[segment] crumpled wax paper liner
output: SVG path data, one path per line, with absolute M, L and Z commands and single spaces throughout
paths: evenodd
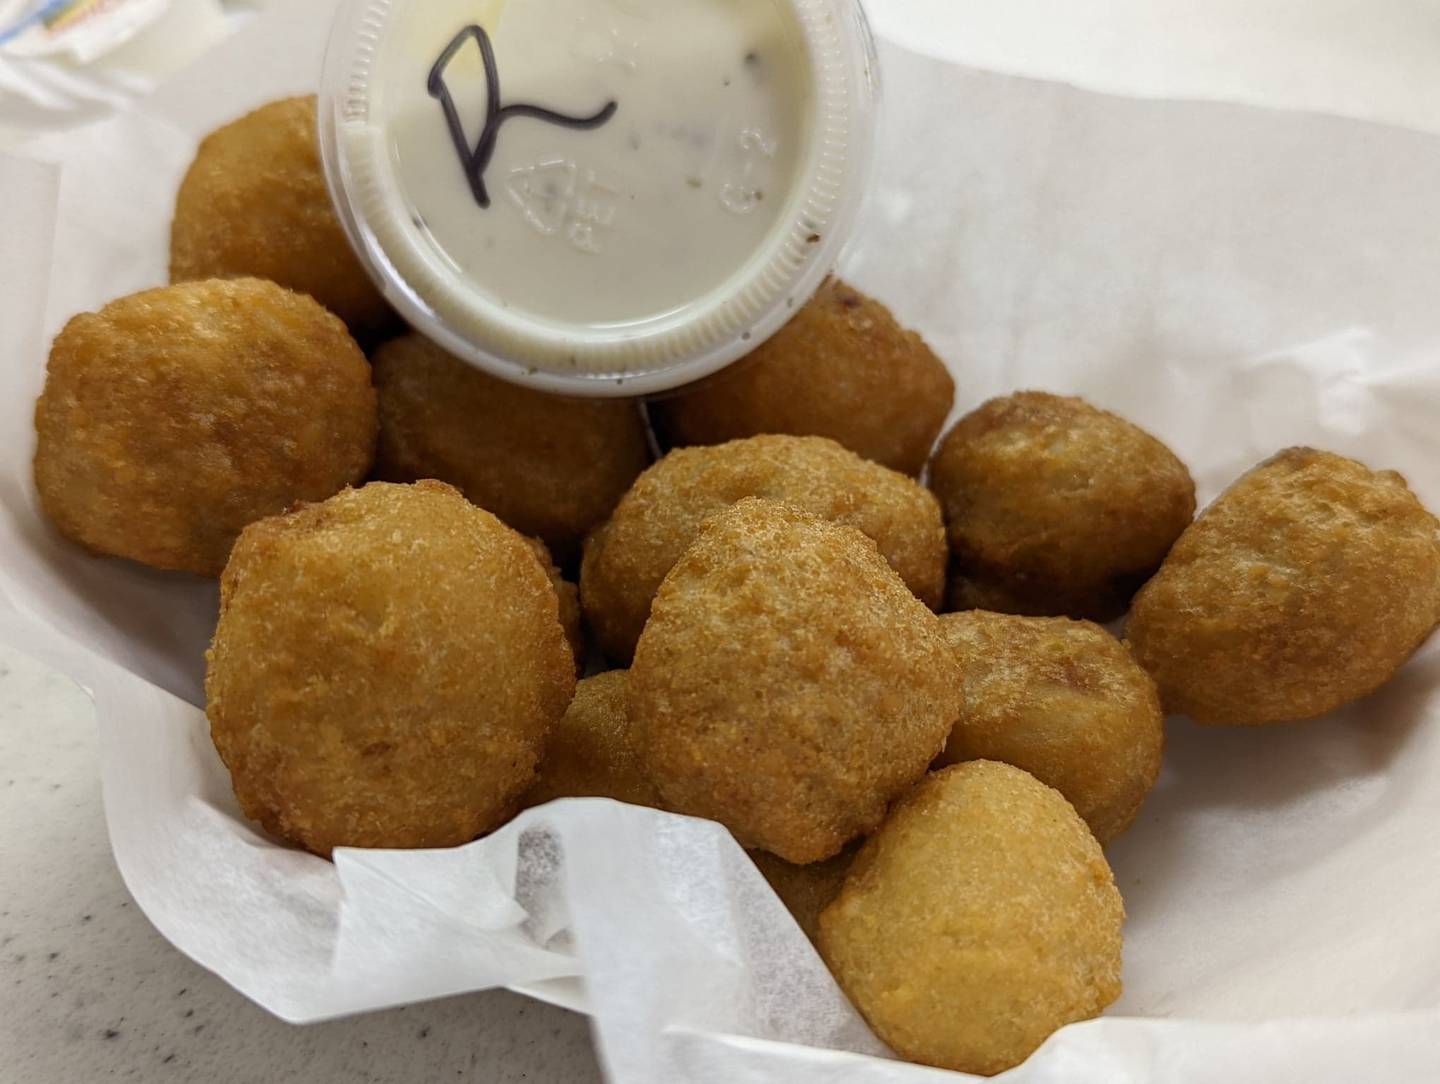
M 314 86 L 331 4 L 274 9 L 142 107 L 0 158 L 3 288 L 0 292 L 0 638 L 59 665 L 93 692 L 98 710 L 106 811 L 117 862 L 136 900 L 167 939 L 268 1010 L 297 1023 L 502 984 L 593 1015 L 605 1065 L 618 1082 L 914 1082 L 956 1077 L 888 1059 L 727 832 L 713 824 L 592 799 L 551 804 L 472 845 L 446 852 L 338 852 L 333 864 L 274 845 L 240 816 L 199 708 L 203 653 L 214 619 L 215 584 L 87 556 L 59 539 L 38 513 L 29 473 L 32 409 L 49 340 L 68 315 L 163 279 L 173 190 L 202 132 L 264 100 Z M 1079 393 L 1160 433 L 1193 468 L 1206 500 L 1248 466 L 1286 444 L 1311 443 L 1404 471 L 1433 508 L 1440 499 L 1440 140 L 1414 133 L 1321 117 L 1212 105 L 1127 101 L 962 69 L 884 46 L 885 126 L 878 178 L 845 272 L 923 332 L 956 373 L 958 410 L 1020 386 Z M 1440 815 L 1440 650 L 1431 645 L 1377 696 L 1313 724 L 1257 730 L 1206 730 L 1172 719 L 1165 772 L 1136 826 L 1108 851 L 1127 904 L 1126 994 L 1105 1018 L 1065 1028 L 1005 1079 L 1028 1084 L 1223 1084 L 1440 1079 L 1440 881 L 1433 832 Z

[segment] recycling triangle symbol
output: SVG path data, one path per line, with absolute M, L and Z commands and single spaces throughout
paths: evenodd
M 565 224 L 575 195 L 578 169 L 574 163 L 558 160 L 512 170 L 506 178 L 506 190 L 512 202 L 517 206 L 528 223 L 539 232 L 548 236 L 558 234 Z

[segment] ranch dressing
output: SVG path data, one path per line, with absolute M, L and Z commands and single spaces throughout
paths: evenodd
M 494 155 L 483 175 L 491 206 L 479 208 L 438 104 L 420 78 L 399 85 L 388 127 L 397 172 L 432 244 L 497 302 L 542 317 L 616 325 L 668 312 L 722 285 L 763 241 L 781 218 L 804 143 L 809 75 L 798 33 L 774 0 L 531 0 L 499 6 L 489 22 L 503 107 L 532 104 L 574 116 L 610 113 L 588 131 L 526 116 L 508 116 L 494 128 Z M 472 148 L 480 138 L 487 92 L 480 47 L 472 33 L 440 71 L 464 123 L 464 139 Z M 434 15 L 413 27 L 415 56 L 436 58 L 475 6 L 466 0 L 434 0 Z M 574 35 L 556 35 L 556 25 L 577 27 Z
M 328 59 L 321 115 L 327 174 L 351 238 L 402 314 L 445 346 L 506 378 L 585 394 L 597 380 L 624 393 L 672 385 L 734 360 L 776 329 L 823 277 L 853 206 L 868 128 L 866 72 L 842 65 L 844 33 L 855 28 L 851 0 L 352 0 Z

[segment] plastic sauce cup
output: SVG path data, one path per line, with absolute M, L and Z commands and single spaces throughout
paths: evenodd
M 498 377 L 565 395 L 616 396 L 662 392 L 705 377 L 754 349 L 788 320 L 830 272 L 855 219 L 869 177 L 878 91 L 872 41 L 858 0 L 350 0 L 341 7 L 326 56 L 320 100 L 321 146 L 328 185 L 351 241 L 391 303 L 412 325 L 452 352 Z

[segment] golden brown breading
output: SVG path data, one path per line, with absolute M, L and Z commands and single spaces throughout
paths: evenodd
M 865 535 L 777 502 L 749 497 L 710 518 L 662 583 L 630 671 L 630 708 L 649 772 L 669 809 L 723 822 L 745 847 L 760 847 L 797 864 L 823 860 L 880 823 L 887 803 L 920 777 L 943 745 L 961 706 L 959 667 L 934 615 L 908 590 Z
M 561 623 L 575 658 L 578 672 L 585 666 L 585 645 L 579 600 L 578 587 L 564 577 L 544 542 L 537 538 L 525 536 L 526 540 L 549 578 L 556 592 Z
M 916 332 L 904 330 L 884 305 L 834 278 L 775 335 L 740 362 L 702 384 L 651 405 L 651 415 L 663 442 L 671 446 L 716 443 L 766 433 L 827 436 L 866 458 L 913 476 L 920 473 L 954 400 L 954 382 L 946 368 Z
M 714 446 L 674 450 L 640 476 L 608 521 L 587 543 L 581 578 L 582 603 L 596 639 L 610 657 L 623 662 L 631 657 L 662 579 L 694 538 L 702 520 L 744 497 L 757 496 L 778 500 L 867 534 L 911 589 L 931 608 L 938 608 L 944 585 L 946 554 L 944 528 L 938 502 L 914 480 L 867 461 L 824 438 L 769 435 Z
M 806 865 L 795 865 L 759 849 L 747 852 L 773 890 L 791 914 L 807 938 L 813 942 L 817 941 L 819 915 L 838 894 L 858 850 L 858 844 L 852 844 L 830 859 Z
M 965 682 L 965 706 L 941 757 L 944 764 L 980 759 L 1000 761 L 1021 768 L 1064 794 L 1103 845 L 1128 828 L 1159 774 L 1164 742 L 1163 715 L 1153 682 L 1119 641 L 1095 624 L 1063 618 L 1035 618 L 971 611 L 941 617 L 942 628 L 960 660 Z
M 1194 514 L 1194 484 L 1184 465 L 1161 442 L 1124 419 L 1079 400 L 1038 392 L 1020 392 L 986 403 L 962 419 L 943 440 L 932 464 L 931 486 L 943 505 L 956 569 L 949 600 L 952 609 L 978 608 L 1035 615 L 1061 615 L 1107 622 L 1123 614 L 1133 594 L 1155 570 Z
M 316 100 L 313 95 L 275 101 L 215 131 L 203 141 L 179 190 L 171 238 L 171 281 L 176 282 L 210 278 L 258 277 L 309 295 L 344 320 L 357 335 L 370 336 L 392 322 L 395 317 L 354 254 L 334 212 L 321 170 L 316 123 Z
M 1367 695 L 1386 682 L 1430 634 L 1440 616 L 1440 527 L 1395 472 L 1373 472 L 1354 460 L 1304 447 L 1281 452 L 1236 481 L 1180 538 L 1158 574 L 1137 597 L 1126 635 L 1138 661 L 1155 677 L 1165 708 L 1209 724 L 1257 725 L 1313 718 Z
M 388 480 L 405 481 L 433 477 L 456 486 L 470 499 L 521 532 L 542 537 L 563 565 L 576 555 L 583 536 L 603 521 L 650 459 L 645 424 L 633 401 L 568 399 L 513 385 L 483 373 L 414 332 L 381 345 L 372 358 L 380 401 L 381 432 L 376 472 Z
M 631 804 L 662 808 L 656 788 L 645 773 L 627 707 L 628 675 L 623 669 L 602 673 L 580 681 L 571 705 L 547 741 L 539 769 L 539 779 L 522 801 L 527 808 L 565 797 L 604 797 Z
M 1120 994 L 1123 904 L 1098 843 L 1064 797 L 1019 769 L 990 761 L 972 761 L 931 775 L 904 798 L 860 851 L 838 898 L 820 916 L 819 947 L 835 977 L 880 1038 L 908 1060 L 970 1073 L 994 1074 L 1023 1062 L 1055 1029 L 1098 1014 Z
M 456 846 L 498 826 L 532 782 L 544 739 L 567 707 L 575 687 L 574 662 L 558 618 L 556 595 L 525 539 L 439 482 L 408 486 L 375 483 L 255 524 L 243 533 L 221 580 L 221 615 L 207 661 L 207 713 L 215 746 L 228 767 L 241 808 L 270 832 L 320 855 L 338 846 L 398 848 Z
M 302 500 L 321 500 L 363 477 L 372 462 L 376 435 L 376 401 L 366 360 L 341 322 L 310 299 L 266 282 L 244 279 L 193 283 L 143 291 L 71 319 L 52 344 L 44 392 L 36 405 L 35 479 L 43 507 L 63 534 L 99 553 L 125 557 L 159 568 L 218 575 L 242 527 Z

